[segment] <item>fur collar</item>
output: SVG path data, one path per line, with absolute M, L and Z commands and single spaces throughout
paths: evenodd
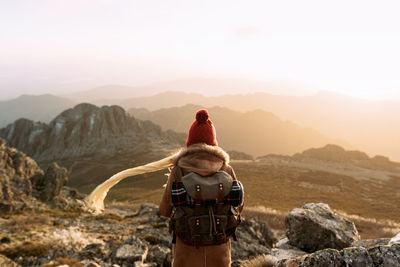
M 217 146 L 211 146 L 204 143 L 197 143 L 199 144 L 195 144 L 188 146 L 190 147 L 183 148 L 174 155 L 174 165 L 176 165 L 180 158 L 181 158 L 186 155 L 195 153 L 200 152 L 207 152 L 218 157 L 219 158 L 223 160 L 225 165 L 229 165 L 230 158 L 227 152 L 226 152 L 221 148 Z

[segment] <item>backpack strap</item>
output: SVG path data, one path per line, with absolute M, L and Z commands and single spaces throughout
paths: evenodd
M 183 176 L 183 171 L 181 167 L 180 169 L 180 167 L 176 165 L 173 169 L 174 174 L 175 182 L 179 182 L 181 181 Z
M 218 190 L 217 207 L 217 213 L 220 214 L 221 214 L 224 203 L 224 188 L 222 183 L 219 183 L 218 186 Z

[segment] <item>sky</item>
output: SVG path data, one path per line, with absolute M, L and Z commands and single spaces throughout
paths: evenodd
M 311 94 L 318 90 L 327 90 L 368 99 L 400 99 L 400 28 L 400 1 L 337 0 L 333 1 L 319 0 L 245 1 L 235 0 L 203 1 L 151 0 L 141 1 L 127 0 L 5 0 L 0 2 L 0 99 L 7 99 L 23 94 L 40 94 L 44 93 L 63 94 L 70 91 L 78 91 L 109 84 L 115 84 L 135 86 L 196 77 L 242 79 L 251 81 L 298 84 L 301 89 L 293 90 L 293 94 Z M 220 93 L 204 90 L 204 94 L 216 94 Z M 281 94 L 290 94 L 292 89 L 288 89 Z

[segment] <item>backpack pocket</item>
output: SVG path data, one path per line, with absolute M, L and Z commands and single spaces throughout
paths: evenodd
M 204 215 L 200 216 L 193 216 L 188 218 L 188 224 L 193 244 L 197 244 L 201 246 L 219 244 L 224 243 L 228 240 L 225 229 L 226 229 L 228 221 L 228 216 L 224 215 L 215 215 L 212 217 L 208 215 Z

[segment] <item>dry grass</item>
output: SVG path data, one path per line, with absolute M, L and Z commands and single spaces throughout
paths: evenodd
M 275 231 L 276 237 L 279 239 L 284 237 L 285 225 L 285 219 L 286 213 L 281 212 L 270 208 L 267 208 L 262 206 L 258 206 L 256 207 L 244 207 L 242 214 L 244 218 L 244 219 L 251 218 L 256 218 L 261 220 L 267 222 L 268 226 Z
M 42 214 L 37 214 L 31 213 L 33 214 L 20 214 L 10 217 L 6 222 L 5 220 L 4 224 L 7 228 L 7 230 L 14 234 L 15 233 L 24 233 L 32 231 L 38 228 L 38 227 L 42 227 L 46 225 L 52 225 L 52 221 L 50 217 Z
M 78 218 L 82 213 L 82 211 L 70 210 L 69 210 L 50 209 L 43 211 L 43 213 L 51 217 L 64 218 Z
M 112 213 L 102 213 L 102 214 L 94 216 L 89 216 L 85 217 L 85 220 L 88 221 L 97 221 L 103 223 L 118 223 L 122 221 L 124 219 L 119 216 L 119 215 Z
M 273 257 L 272 257 L 269 255 L 260 255 L 256 257 L 245 262 L 246 263 L 241 264 L 241 267 L 273 267 L 276 262 Z
M 27 241 L 20 244 L 3 248 L 0 249 L 0 254 L 2 254 L 12 259 L 20 257 L 26 257 L 30 256 L 39 257 L 48 255 L 49 251 L 52 249 L 52 245 L 49 243 L 44 243 L 36 241 L 36 242 Z
M 307 203 L 313 202 L 317 203 L 321 202 L 329 204 L 332 209 L 343 211 L 351 220 L 355 221 L 362 238 L 390 237 L 399 229 L 400 215 L 397 209 L 399 199 L 400 185 L 400 177 L 392 177 L 387 180 L 361 180 L 348 176 L 321 171 L 276 165 L 260 162 L 231 162 L 238 178 L 243 183 L 245 190 L 245 204 L 244 217 L 256 216 L 268 222 L 271 227 L 278 230 L 284 230 L 284 216 L 294 208 L 300 207 Z M 129 202 L 129 205 L 135 205 L 145 202 L 159 204 L 163 191 L 162 186 L 165 182 L 164 171 L 146 177 L 140 176 L 133 179 L 128 179 L 111 190 L 106 200 L 106 206 L 112 205 L 113 200 Z M 265 206 L 269 209 L 264 213 L 247 207 Z
M 349 214 L 354 214 L 362 217 L 373 218 L 380 220 L 389 220 L 400 222 L 400 214 L 395 207 L 397 206 L 399 197 L 398 193 L 400 189 L 400 179 L 391 179 L 387 181 L 359 181 L 351 177 L 331 173 L 279 166 L 275 166 L 265 163 L 238 163 L 232 164 L 238 177 L 242 182 L 246 191 L 245 200 L 247 206 L 264 206 L 287 213 L 294 208 L 300 207 L 306 203 L 313 202 L 321 202 L 329 204 L 331 208 L 338 210 L 342 210 Z M 302 186 L 304 183 L 313 185 L 312 189 Z
M 358 215 L 350 215 L 343 211 L 335 211 L 339 214 L 343 216 L 349 220 L 354 222 L 360 234 L 363 239 L 386 238 L 390 238 L 396 235 L 400 230 L 400 223 L 390 220 L 378 220 L 374 218 L 365 218 Z

